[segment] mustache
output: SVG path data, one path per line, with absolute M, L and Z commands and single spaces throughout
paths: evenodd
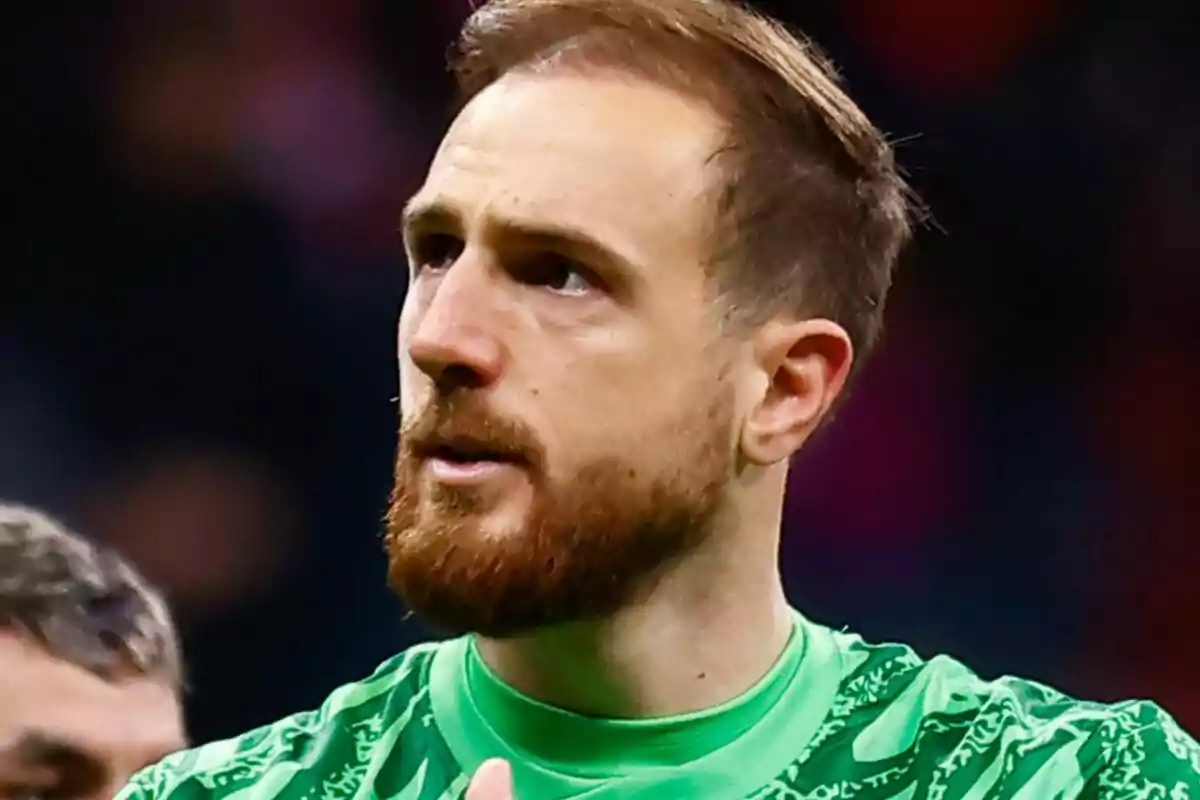
M 535 433 L 522 422 L 496 413 L 477 395 L 457 394 L 445 399 L 435 399 L 401 424 L 400 447 L 402 455 L 416 459 L 428 458 L 447 452 L 476 457 L 525 463 L 537 467 L 544 463 L 543 451 Z

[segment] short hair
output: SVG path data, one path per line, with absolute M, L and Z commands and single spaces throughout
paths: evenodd
M 56 658 L 71 662 L 109 680 L 131 673 L 160 677 L 179 687 L 183 684 L 178 639 L 163 597 L 114 552 L 94 546 L 42 512 L 23 506 L 0 503 L 0 627 L 22 632 Z
M 881 334 L 884 305 L 898 256 L 910 236 L 916 201 L 895 165 L 891 144 L 841 88 L 835 70 L 811 42 L 747 7 L 728 0 L 492 0 L 472 12 L 450 52 L 450 64 L 465 102 L 509 71 L 546 69 L 613 70 L 656 81 L 708 101 L 727 123 L 726 140 L 711 161 L 722 177 L 714 205 L 718 216 L 711 268 L 730 317 L 754 325 L 781 313 L 832 318 L 846 329 L 859 353 L 865 355 Z

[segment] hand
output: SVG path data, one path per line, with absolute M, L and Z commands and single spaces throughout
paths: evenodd
M 512 769 L 507 761 L 498 758 L 485 761 L 479 768 L 473 777 L 466 792 L 465 800 L 514 800 Z

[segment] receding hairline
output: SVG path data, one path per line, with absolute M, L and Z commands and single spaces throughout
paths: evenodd
M 717 197 L 718 221 L 711 263 L 740 317 L 751 326 L 777 314 L 826 317 L 845 327 L 860 354 L 855 371 L 880 337 L 887 295 L 901 251 L 910 241 L 914 225 L 928 215 L 896 165 L 892 144 L 847 93 L 833 64 L 808 37 L 735 0 L 492 0 L 475 11 L 464 25 L 449 58 L 464 103 L 503 76 L 517 70 L 572 67 L 587 70 L 608 67 L 635 74 L 707 102 L 728 125 L 727 141 L 711 161 L 725 179 Z
M 611 174 L 610 154 L 628 142 L 638 144 L 638 171 L 653 170 L 662 178 L 653 185 L 670 187 L 670 199 L 714 206 L 722 176 L 711 162 L 726 144 L 728 121 L 705 100 L 617 65 L 600 66 L 523 64 L 507 72 L 468 99 L 446 131 L 424 181 L 402 208 L 399 228 L 407 246 L 413 234 L 463 234 L 464 216 L 473 217 L 474 210 L 461 206 L 461 180 L 444 178 L 455 159 L 444 154 L 465 141 L 469 150 L 473 149 L 476 124 L 487 130 L 496 123 L 505 128 L 510 119 L 518 120 L 517 132 L 526 142 L 524 108 L 532 108 L 535 116 L 566 101 L 574 106 L 565 113 L 574 120 L 579 108 L 583 121 L 573 123 L 589 142 L 586 158 L 608 162 L 605 172 Z M 618 268 L 623 278 L 636 283 L 660 259 L 621 234 L 622 229 L 598 220 L 594 214 L 553 200 L 556 195 L 525 194 L 527 186 L 515 178 L 502 194 L 521 198 L 520 204 L 496 203 L 492 197 L 474 209 L 487 208 L 487 215 L 477 220 L 497 236 L 566 252 Z M 605 189 L 620 185 L 605 177 L 600 182 Z M 558 193 L 562 182 L 558 176 L 551 183 Z M 476 117 L 476 102 L 488 108 Z M 556 127 L 549 136 L 557 142 L 560 136 Z M 491 92 L 498 92 L 498 103 L 488 99 Z M 572 146 L 570 158 L 581 157 Z M 510 91 L 525 99 L 509 98 Z M 631 103 L 639 110 L 628 114 Z M 578 136 L 563 140 L 575 144 Z
M 493 0 L 480 6 L 466 21 L 447 58 L 465 100 L 509 72 L 529 64 L 554 59 L 584 43 L 602 41 L 625 46 L 623 52 L 612 54 L 618 66 L 628 69 L 640 61 L 683 62 L 687 67 L 735 64 L 800 97 L 855 159 L 863 162 L 890 158 L 890 147 L 868 117 L 845 92 L 839 72 L 821 48 L 806 35 L 737 0 Z M 687 69 L 678 78 L 704 78 Z
M 724 142 L 716 148 L 709 163 L 733 153 L 751 129 L 759 145 L 798 156 L 807 148 L 821 148 L 828 165 L 861 196 L 870 196 L 897 226 L 898 250 L 910 239 L 913 222 L 925 219 L 927 211 L 897 168 L 891 143 L 847 93 L 835 65 L 810 38 L 735 0 L 493 0 L 477 9 L 464 25 L 447 60 L 460 88 L 459 111 L 486 89 L 511 74 L 571 73 L 585 77 L 609 75 L 617 79 L 641 79 L 706 105 L 723 125 Z M 559 21 L 558 29 L 539 30 L 539 21 Z

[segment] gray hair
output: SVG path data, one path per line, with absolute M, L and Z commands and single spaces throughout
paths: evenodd
M 179 686 L 183 679 L 177 635 L 164 599 L 129 564 L 113 552 L 91 544 L 45 514 L 29 507 L 0 503 L 0 627 L 23 632 L 55 656 L 109 679 L 129 670 L 162 677 Z

